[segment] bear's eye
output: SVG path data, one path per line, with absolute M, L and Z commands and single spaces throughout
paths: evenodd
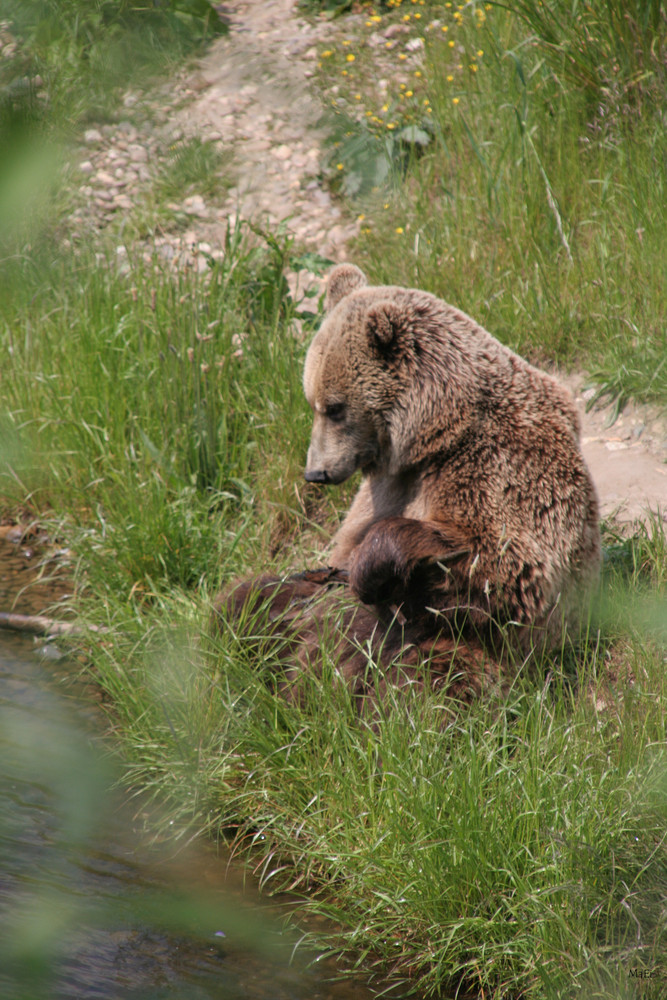
M 345 413 L 345 405 L 341 402 L 326 405 L 325 412 L 326 417 L 334 422 L 340 422 L 344 419 Z

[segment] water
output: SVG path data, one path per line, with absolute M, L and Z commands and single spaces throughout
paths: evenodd
M 113 789 L 117 776 L 95 733 L 97 716 L 56 679 L 67 674 L 67 668 L 39 658 L 34 640 L 0 631 L 0 997 L 4 1000 L 159 1000 L 368 1000 L 373 994 L 362 982 L 330 982 L 336 968 L 328 961 L 307 965 L 314 955 L 292 958 L 296 937 L 284 931 L 275 909 L 244 884 L 242 874 L 211 846 L 198 841 L 186 848 L 148 843 L 138 805 L 128 806 Z

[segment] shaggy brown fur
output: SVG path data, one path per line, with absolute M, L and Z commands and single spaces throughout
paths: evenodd
M 524 651 L 537 641 L 551 643 L 560 637 L 564 616 L 571 612 L 599 571 L 600 551 L 597 497 L 578 444 L 578 417 L 571 397 L 557 381 L 507 349 L 468 316 L 426 292 L 396 287 L 368 287 L 361 270 L 341 264 L 331 274 L 327 297 L 327 315 L 307 354 L 303 386 L 314 417 L 305 475 L 310 482 L 339 483 L 361 469 L 362 484 L 334 541 L 328 570 L 281 581 L 264 578 L 244 584 L 232 596 L 226 615 L 266 603 L 273 633 L 284 635 L 283 656 L 288 682 L 317 661 L 323 617 L 334 605 L 341 604 L 340 672 L 352 685 L 362 685 L 369 650 L 388 665 L 397 656 L 415 679 L 428 659 L 432 678 L 457 676 L 454 688 L 475 692 L 489 679 L 496 683 L 509 629 L 511 645 Z M 347 581 L 344 598 L 333 583 Z

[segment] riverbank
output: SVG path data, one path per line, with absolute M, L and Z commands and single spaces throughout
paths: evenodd
M 315 679 L 302 707 L 284 705 L 271 686 L 272 658 L 257 663 L 244 645 L 208 637 L 211 599 L 221 584 L 269 566 L 277 572 L 317 565 L 354 488 L 319 489 L 301 481 L 310 423 L 301 390 L 302 363 L 319 304 L 294 277 L 325 270 L 325 246 L 299 239 L 277 220 L 263 228 L 226 208 L 231 178 L 220 159 L 194 158 L 180 180 L 185 197 L 140 201 L 141 176 L 129 146 L 158 152 L 166 131 L 142 146 L 140 120 L 135 135 L 104 122 L 78 152 L 93 167 L 91 189 L 116 191 L 93 156 L 116 152 L 120 181 L 131 185 L 144 217 L 128 215 L 128 240 L 119 238 L 124 206 L 103 209 L 86 235 L 78 225 L 97 196 L 75 191 L 68 229 L 61 217 L 3 260 L 2 333 L 7 359 L 3 380 L 2 497 L 8 507 L 26 506 L 54 539 L 66 539 L 73 586 L 51 613 L 108 629 L 75 645 L 103 695 L 128 784 L 163 802 L 166 827 L 225 836 L 269 891 L 289 887 L 303 893 L 308 911 L 333 919 L 339 931 L 319 934 L 319 944 L 352 957 L 362 969 L 391 974 L 400 994 L 547 997 L 637 995 L 640 969 L 642 996 L 659 996 L 663 949 L 662 894 L 666 883 L 665 824 L 664 607 L 667 565 L 664 525 L 658 513 L 629 527 L 607 520 L 604 587 L 586 632 L 554 658 L 521 663 L 508 698 L 462 709 L 443 732 L 444 705 L 435 697 L 390 695 L 379 722 L 359 720 L 347 692 Z M 578 290 L 548 198 L 531 218 L 539 221 L 527 260 L 520 259 L 526 231 L 504 229 L 499 211 L 509 197 L 511 170 L 492 213 L 477 190 L 447 194 L 458 163 L 462 183 L 473 176 L 463 119 L 448 118 L 481 74 L 468 69 L 465 91 L 435 102 L 443 79 L 427 32 L 407 33 L 438 5 L 415 4 L 409 18 L 396 6 L 328 25 L 342 36 L 306 61 L 333 92 L 372 49 L 371 33 L 399 67 L 406 62 L 440 120 L 422 155 L 409 158 L 401 185 L 384 193 L 368 226 L 354 218 L 351 201 L 338 203 L 361 233 L 354 255 L 377 278 L 443 289 L 504 339 L 547 362 L 596 357 L 608 341 L 592 337 L 602 292 L 591 273 Z M 658 255 L 650 255 L 642 314 L 651 333 L 661 302 Z M 442 201 L 429 206 L 431 228 L 418 224 L 416 204 L 446 162 Z M 618 224 L 612 196 L 622 198 L 622 175 L 614 174 L 594 217 L 602 228 Z M 222 214 L 203 220 L 221 235 L 193 241 L 198 213 L 183 210 L 186 198 Z M 481 225 L 503 231 L 513 254 L 499 266 L 499 245 L 472 235 Z M 657 216 L 629 252 L 648 255 L 659 226 Z M 342 143 L 330 170 L 350 174 L 349 148 Z M 220 184 L 206 197 L 196 188 L 220 169 Z M 619 337 L 631 312 L 628 298 L 613 330 Z M 434 217 L 446 205 L 457 207 L 444 229 Z M 371 74 L 352 78 L 354 104 Z M 453 14 L 439 36 L 466 29 Z M 187 150 L 199 156 L 201 136 L 187 135 Z M 620 279 L 605 261 L 606 292 Z M 650 399 L 641 368 L 636 395 Z M 197 98 L 215 106 L 210 83 Z M 438 133 L 449 157 L 435 156 Z M 470 105 L 489 110 L 490 94 Z M 580 245 L 563 229 L 574 256 Z M 498 65 L 512 66 L 509 47 Z

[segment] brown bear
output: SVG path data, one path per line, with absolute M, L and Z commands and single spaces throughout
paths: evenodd
M 287 693 L 296 691 L 301 672 L 318 668 L 325 624 L 335 619 L 338 672 L 363 696 L 369 659 L 381 662 L 387 681 L 444 684 L 456 695 L 478 692 L 488 681 L 501 682 L 510 661 L 538 644 L 548 646 L 561 638 L 564 620 L 581 605 L 582 594 L 597 576 L 600 560 L 598 500 L 578 443 L 578 416 L 570 395 L 558 382 L 502 345 L 470 317 L 427 292 L 390 286 L 369 287 L 360 269 L 344 263 L 330 273 L 326 301 L 326 316 L 307 353 L 303 385 L 314 419 L 304 478 L 312 483 L 340 483 L 361 470 L 361 487 L 335 537 L 327 568 L 279 580 L 267 576 L 242 584 L 217 603 L 227 620 L 253 614 L 261 608 L 271 634 L 279 639 Z

